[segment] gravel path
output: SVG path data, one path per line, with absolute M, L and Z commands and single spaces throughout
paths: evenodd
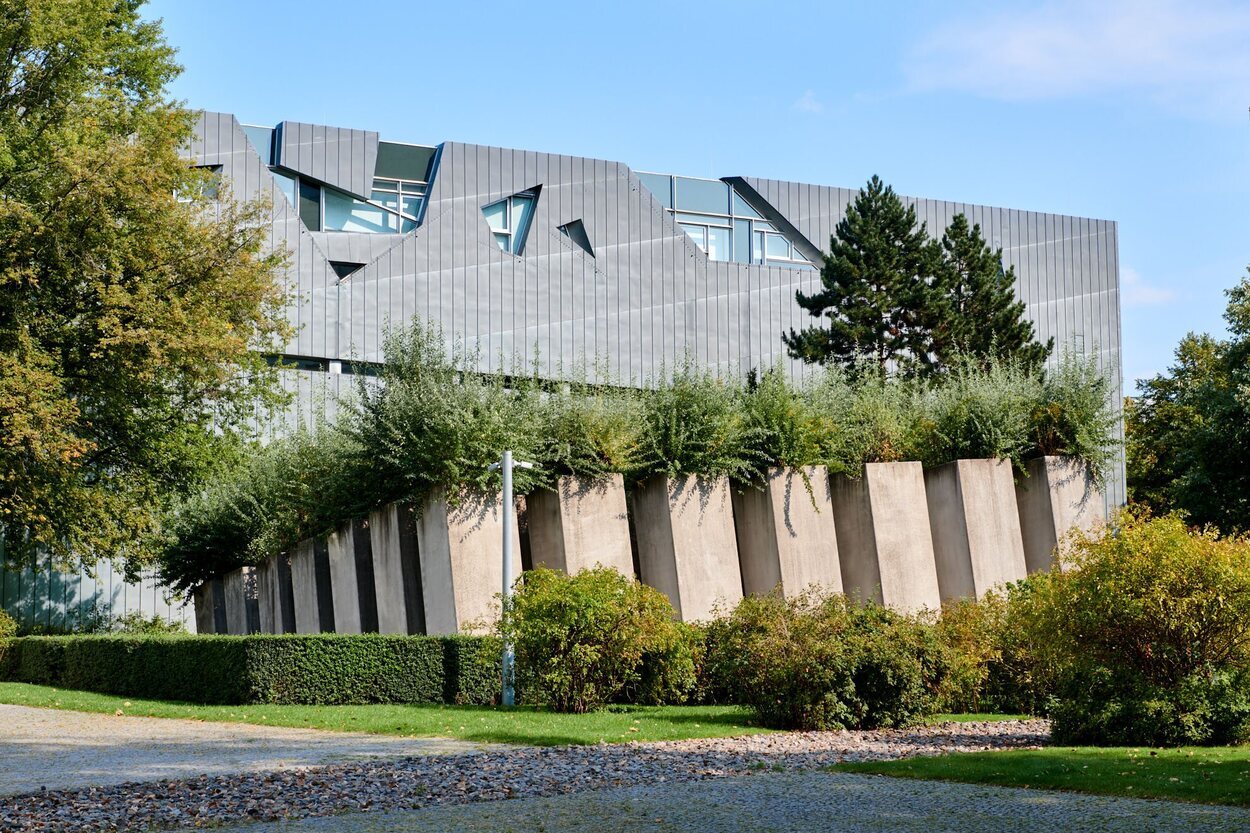
M 416 739 L 358 733 L 335 733 L 316 730 L 100 714 L 0 704 L 0 796 L 15 794 L 168 779 L 182 779 L 205 774 L 229 774 L 303 768 L 381 757 L 391 758 L 432 754 L 468 753 L 485 748 L 480 744 L 442 739 Z
M 1117 833 L 1185 833 L 1250 831 L 1250 811 L 1243 809 L 969 785 L 911 781 L 882 777 L 810 772 L 729 777 L 702 784 L 676 783 L 513 801 L 437 807 L 422 810 L 342 816 L 228 828 L 244 833 L 508 833 L 593 831 L 597 833 L 738 833 L 801 833 L 998 833 L 1003 830 Z
M 0 799 L 0 831 L 144 830 L 153 827 L 190 827 L 244 820 L 258 821 L 323 816 L 350 811 L 405 809 L 673 782 L 696 781 L 775 770 L 798 771 L 846 760 L 881 760 L 914 755 L 1040 745 L 1049 731 L 1043 720 L 986 723 L 960 723 L 902 731 L 791 733 L 708 740 L 554 748 L 498 747 L 469 756 L 458 754 L 339 764 L 313 769 L 255 774 L 203 776 L 181 780 L 49 792 Z

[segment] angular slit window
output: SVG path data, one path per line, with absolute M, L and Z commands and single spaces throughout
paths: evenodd
M 522 254 L 531 222 L 537 194 L 536 190 L 519 193 L 483 207 L 482 211 L 496 243 L 503 251 L 516 255 Z
M 583 222 L 580 218 L 565 224 L 558 227 L 558 230 L 572 243 L 581 249 L 593 258 L 595 255 Z

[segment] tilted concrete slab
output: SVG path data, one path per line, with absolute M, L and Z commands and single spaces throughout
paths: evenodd
M 1025 560 L 1011 462 L 998 459 L 966 459 L 955 461 L 925 472 L 925 483 L 939 588 L 943 602 L 982 597 L 991 588 L 1026 577 Z
M 925 493 L 923 468 L 919 462 L 868 463 L 861 478 L 855 479 L 840 475 L 831 478 L 831 492 L 844 590 L 850 596 L 878 602 L 901 612 L 914 612 L 924 609 L 938 609 L 941 603 Z
M 223 579 L 226 619 L 226 633 L 233 635 L 245 635 L 259 632 L 259 612 L 257 595 L 256 570 L 251 566 L 244 566 L 226 574 Z
M 502 590 L 502 509 L 498 497 L 494 501 L 467 498 L 460 505 L 450 506 L 442 496 L 429 499 L 418 516 L 416 526 L 426 630 L 431 635 L 486 632 L 492 628 L 500 613 L 496 597 Z M 512 534 L 512 573 L 515 581 L 521 574 L 520 539 L 513 505 L 506 509 L 513 513 Z
M 193 601 L 195 609 L 196 631 L 200 634 L 225 634 L 227 630 L 223 579 L 215 578 L 202 584 L 193 591 Z
M 306 539 L 300 542 L 291 558 L 291 568 L 295 632 L 302 634 L 311 634 L 335 631 L 333 598 L 327 544 L 322 539 Z
M 744 594 L 767 594 L 779 586 L 783 595 L 792 596 L 813 587 L 822 592 L 839 592 L 843 589 L 828 471 L 821 465 L 801 470 L 772 468 L 759 488 L 748 488 L 732 493 L 737 546 Z
M 531 557 L 534 567 L 545 567 L 571 574 L 599 565 L 615 569 L 627 576 L 633 576 L 633 560 L 631 550 L 627 502 L 622 474 L 613 474 L 600 478 L 560 477 L 554 490 L 539 490 L 527 496 L 527 510 Z
M 408 504 L 396 502 L 370 514 L 369 523 L 377 609 L 378 632 L 386 634 L 425 634 L 425 621 L 414 509 Z
M 294 633 L 296 630 L 294 618 L 294 600 L 289 556 L 285 552 L 270 557 L 257 567 L 257 575 L 260 623 L 260 632 L 273 634 Z
M 727 478 L 706 478 L 693 475 L 679 478 L 654 477 L 641 484 L 632 495 L 641 581 L 665 593 L 681 620 L 690 622 L 711 620 L 717 608 L 729 609 L 742 599 L 742 581 L 734 529 L 731 489 Z
M 376 633 L 378 629 L 376 592 L 374 578 L 369 525 L 366 521 L 356 520 L 342 526 L 329 535 L 327 542 L 334 613 L 335 632 L 343 634 Z
M 1090 530 L 1105 521 L 1105 501 L 1086 465 L 1072 457 L 1046 456 L 1027 461 L 1027 476 L 1016 484 L 1016 493 L 1026 564 L 1029 573 L 1050 569 L 1054 564 L 1057 547 L 1065 535 L 1072 529 Z

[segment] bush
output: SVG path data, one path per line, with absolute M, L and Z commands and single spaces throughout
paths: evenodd
M 6 611 L 0 609 L 0 643 L 4 642 L 16 636 L 18 629 L 17 621 Z
M 1064 455 L 1078 458 L 1087 465 L 1097 484 L 1101 487 L 1120 441 L 1115 436 L 1119 421 L 1113 410 L 1111 378 L 1098 369 L 1095 357 L 1084 359 L 1065 354 L 1058 367 L 1046 373 L 1030 410 L 1031 455 Z
M 480 637 L 419 637 L 325 634 L 304 636 L 157 636 L 111 635 L 63 637 L 25 637 L 12 640 L 7 656 L 0 656 L 0 676 L 10 680 L 125 696 L 219 704 L 492 703 L 500 687 L 499 641 Z
M 1055 687 L 1054 668 L 1037 650 L 1029 624 L 1037 587 L 1049 580 L 1049 574 L 1039 574 L 988 593 L 980 600 L 967 599 L 945 605 L 936 624 L 939 636 L 950 651 L 951 668 L 943 686 L 941 711 L 957 713 L 985 712 L 1043 714 Z
M 992 360 L 987 367 L 967 362 L 954 367 L 942 384 L 933 388 L 928 397 L 924 427 L 927 433 L 920 449 L 921 461 L 927 466 L 937 466 L 959 459 L 1000 458 L 1014 461 L 1019 469 L 1030 449 L 1029 414 L 1040 384 L 1040 378 L 1022 367 Z
M 1191 532 L 1178 517 L 1149 518 L 1124 512 L 1116 518 L 1114 528 L 1074 536 L 1062 571 L 1037 587 L 1033 622 L 1036 638 L 1059 670 L 1052 729 L 1056 741 L 1069 743 L 1177 745 L 1242 743 L 1250 737 L 1250 540 L 1221 539 L 1211 532 Z
M 604 706 L 629 686 L 636 686 L 653 700 L 674 700 L 694 686 L 694 667 L 682 630 L 673 620 L 673 609 L 663 594 L 609 568 L 599 567 L 571 575 L 543 569 L 527 572 L 507 606 L 499 627 L 502 636 L 514 643 L 518 684 L 530 699 L 544 702 L 556 711 L 582 713 Z M 642 679 L 643 659 L 647 660 L 648 678 Z
M 741 703 L 751 708 L 765 725 L 789 729 L 818 730 L 904 726 L 936 710 L 937 694 L 948 671 L 947 653 L 932 627 L 879 606 L 857 604 L 840 595 L 822 596 L 809 592 L 785 601 L 777 594 L 744 598 L 729 616 L 708 624 L 705 671 L 712 699 Z
M 542 403 L 542 448 L 538 453 L 538 460 L 553 474 L 596 478 L 615 473 L 630 473 L 642 467 L 642 403 L 638 392 L 583 385 L 577 388 L 562 389 L 547 396 Z

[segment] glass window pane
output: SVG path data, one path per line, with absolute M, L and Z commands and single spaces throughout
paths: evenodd
M 731 259 L 730 245 L 731 233 L 728 228 L 710 227 L 708 231 L 708 245 L 707 252 L 709 259 L 716 261 L 727 261 Z
M 397 181 L 375 178 L 372 186 L 373 190 L 393 191 L 398 190 L 400 185 Z
M 721 181 L 693 179 L 682 177 L 675 177 L 675 208 L 685 210 L 700 212 L 723 214 L 729 214 L 729 186 Z
M 422 196 L 414 195 L 404 195 L 402 198 L 402 212 L 413 217 L 419 216 L 420 211 L 423 200 Z
M 416 183 L 402 183 L 402 189 L 405 193 L 424 194 L 426 191 L 427 185 Z
M 752 263 L 763 263 L 763 245 L 764 232 L 758 230 L 754 232 L 752 248 Z
M 679 222 L 688 222 L 712 225 L 719 225 L 728 227 L 732 222 L 728 217 L 724 217 L 712 215 L 696 214 L 678 211 L 674 213 L 674 218 Z
M 311 231 L 319 231 L 321 227 L 320 221 L 321 207 L 321 188 L 317 184 L 299 180 L 299 209 L 300 217 L 307 229 Z
M 392 192 L 375 190 L 371 192 L 371 199 L 392 210 L 399 210 L 399 199 L 398 195 Z
M 659 202 L 667 208 L 673 208 L 672 195 L 672 177 L 667 175 L 647 173 L 639 173 L 638 176 L 642 183 L 654 196 Z
M 283 173 L 277 170 L 271 170 L 275 183 L 284 195 L 291 206 L 295 205 L 296 200 L 295 196 L 296 182 L 294 178 Z
M 734 220 L 734 235 L 733 239 L 734 249 L 733 260 L 742 263 L 750 263 L 750 245 L 751 235 L 750 222 L 746 220 Z
M 502 200 L 487 206 L 482 209 L 488 223 L 491 228 L 497 230 L 507 230 L 507 212 L 508 200 Z
M 273 128 L 244 125 L 243 130 L 264 164 L 269 165 L 272 160 L 272 146 Z
M 510 250 L 510 235 L 503 233 L 495 233 L 494 236 L 495 241 L 499 246 L 505 252 Z
M 410 145 L 381 141 L 378 145 L 378 150 L 375 166 L 374 175 L 401 179 L 428 181 L 437 149 L 429 146 Z
M 416 222 L 412 220 L 404 219 L 402 220 L 401 229 L 403 233 L 411 232 L 416 226 Z
M 756 231 L 760 230 L 775 231 L 776 229 L 774 225 L 765 221 L 756 220 L 752 222 Z
M 733 213 L 737 216 L 741 216 L 755 218 L 760 218 L 761 215 L 748 205 L 744 199 L 735 190 L 732 195 L 733 205 Z
M 324 225 L 326 231 L 346 231 L 372 233 L 393 233 L 399 229 L 394 217 L 380 208 L 332 189 L 325 189 L 325 208 Z
M 780 235 L 771 233 L 766 236 L 766 256 L 770 259 L 774 258 L 785 259 L 790 259 L 790 246 L 788 241 Z
M 533 200 L 529 197 L 519 196 L 515 196 L 511 198 L 511 228 L 514 232 L 518 232 L 524 228 L 531 209 Z
M 682 228 L 701 250 L 706 251 L 706 227 L 700 225 L 680 224 Z

